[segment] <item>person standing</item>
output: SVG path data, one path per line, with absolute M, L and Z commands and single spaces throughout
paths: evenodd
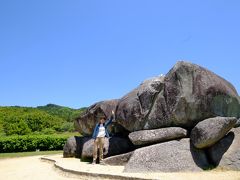
M 93 156 L 93 160 L 92 164 L 96 164 L 97 157 L 98 151 L 98 147 L 99 149 L 99 155 L 100 155 L 99 159 L 100 164 L 103 164 L 103 152 L 105 137 L 109 138 L 109 133 L 107 129 L 107 128 L 112 122 L 114 118 L 115 120 L 115 114 L 113 110 L 112 112 L 112 116 L 106 122 L 106 117 L 101 117 L 95 127 L 94 130 L 92 137 L 94 140 Z

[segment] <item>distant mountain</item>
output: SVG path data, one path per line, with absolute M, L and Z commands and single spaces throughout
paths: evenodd
M 85 110 L 87 108 L 74 109 L 67 107 L 57 105 L 53 104 L 48 104 L 45 106 L 38 106 L 37 109 L 44 111 L 51 115 L 60 117 L 61 118 L 69 122 L 71 122 Z

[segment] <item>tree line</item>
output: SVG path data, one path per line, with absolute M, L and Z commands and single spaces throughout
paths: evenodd
M 57 132 L 70 132 L 74 131 L 74 119 L 80 115 L 86 108 L 74 109 L 70 108 L 56 105 L 52 104 L 49 104 L 45 106 L 39 106 L 35 108 L 31 107 L 10 106 L 6 107 L 0 107 L 0 135 L 3 136 L 16 135 L 39 134 L 51 134 Z

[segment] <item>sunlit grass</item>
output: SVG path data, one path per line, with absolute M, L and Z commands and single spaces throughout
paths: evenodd
M 0 153 L 0 159 L 7 158 L 23 157 L 31 156 L 42 155 L 60 154 L 64 153 L 63 152 L 62 150 L 57 150 L 59 151 L 39 151 L 29 152 L 25 152 L 9 153 Z

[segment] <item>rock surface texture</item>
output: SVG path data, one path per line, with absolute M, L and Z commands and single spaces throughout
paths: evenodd
M 150 130 L 146 130 L 136 131 L 129 134 L 129 138 L 135 146 L 136 145 L 144 145 L 157 143 L 171 140 L 183 138 L 187 137 L 187 130 L 184 129 L 179 127 L 168 127 L 170 128 L 165 128 Z
M 103 101 L 95 104 L 89 107 L 85 114 L 80 117 L 76 121 L 76 125 L 80 133 L 91 134 L 97 120 L 97 114 L 102 113 L 109 117 L 111 110 L 116 110 L 116 114 L 117 124 L 123 129 L 117 128 L 121 131 L 126 130 L 132 132 L 139 130 L 150 129 L 154 129 L 168 127 L 177 127 L 192 128 L 199 122 L 205 119 L 217 116 L 228 117 L 240 117 L 240 100 L 236 90 L 229 82 L 210 71 L 200 66 L 188 62 L 180 61 L 164 76 L 156 77 L 146 80 L 136 88 L 118 100 Z
M 231 130 L 234 127 L 237 121 L 237 119 L 233 117 L 217 117 L 213 118 L 210 118 L 200 122 L 192 129 L 191 134 L 191 140 L 195 147 L 200 148 L 204 148 L 212 146 L 214 144 L 226 135 L 230 129 Z
M 133 153 L 133 151 L 128 153 L 127 153 L 114 156 L 109 157 L 103 160 L 104 163 L 108 165 L 119 165 L 117 166 L 121 165 L 122 166 L 127 164 Z
M 88 108 L 85 113 L 78 117 L 75 121 L 75 126 L 82 135 L 87 136 L 91 136 L 94 128 L 100 116 L 111 117 L 111 110 L 115 111 L 115 121 L 109 128 L 109 132 L 115 136 L 105 143 L 105 162 L 111 165 L 125 165 L 125 172 L 145 172 L 149 171 L 153 172 L 200 171 L 214 167 L 221 167 L 233 170 L 240 170 L 240 155 L 239 151 L 240 137 L 239 129 L 240 121 L 240 99 L 236 90 L 233 85 L 221 77 L 201 66 L 187 62 L 178 61 L 166 75 L 152 78 L 144 81 L 136 88 L 119 99 L 98 102 Z M 64 157 L 69 157 L 74 156 L 83 158 L 92 157 L 93 141 L 90 137 L 71 137 L 66 143 L 64 147 Z
M 189 138 L 186 138 L 179 141 L 173 141 L 162 143 L 141 148 L 135 150 L 133 154 L 128 162 L 125 167 L 125 172 L 154 172 L 158 171 L 167 172 L 190 171 L 201 171 L 209 166 L 206 155 L 202 150 L 198 150 L 191 146 Z
M 235 128 L 230 132 L 223 138 L 218 142 L 216 144 L 209 148 L 208 152 L 211 159 L 211 161 L 214 165 L 219 167 L 221 168 L 233 170 L 240 170 L 240 126 L 239 128 Z
M 68 138 L 66 143 L 65 144 L 63 148 L 63 157 L 67 158 L 68 157 L 81 157 L 80 150 L 81 152 L 81 147 L 82 137 L 74 136 L 69 138 Z
M 118 100 L 110 100 L 108 101 L 102 101 L 94 104 L 88 108 L 84 114 L 80 117 L 76 119 L 75 124 L 76 129 L 83 135 L 92 135 L 94 129 L 96 124 L 101 116 L 105 116 L 106 118 L 110 118 L 111 116 L 111 110 L 116 111 L 117 103 L 118 105 Z
M 64 144 L 63 153 L 64 157 L 78 157 L 83 159 L 87 158 L 91 158 L 93 157 L 93 153 L 94 141 L 91 137 L 78 137 L 74 136 L 76 137 L 70 137 L 67 141 L 65 145 Z M 105 138 L 104 149 L 104 157 L 107 157 L 120 154 L 126 153 L 131 151 L 135 148 L 134 147 L 130 140 L 125 138 L 116 137 L 113 137 L 109 138 Z

